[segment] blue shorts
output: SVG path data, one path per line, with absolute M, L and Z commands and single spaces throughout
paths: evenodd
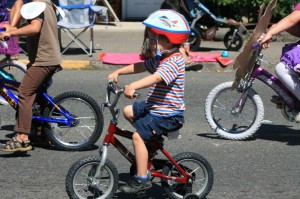
M 177 115 L 169 117 L 160 117 L 153 115 L 151 115 L 149 111 L 145 109 L 145 101 L 141 101 L 143 102 L 134 102 L 133 105 L 133 112 L 134 118 L 133 125 L 143 140 L 146 141 L 150 139 L 154 136 L 153 131 L 153 129 L 156 133 L 156 135 L 167 135 L 167 132 L 174 131 L 175 131 L 181 128 L 184 122 L 184 118 L 183 115 Z

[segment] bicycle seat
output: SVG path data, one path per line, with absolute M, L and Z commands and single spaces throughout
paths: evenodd
M 181 135 L 180 131 L 178 130 L 174 131 L 167 132 L 168 141 L 169 140 L 174 140 L 181 139 L 182 136 Z

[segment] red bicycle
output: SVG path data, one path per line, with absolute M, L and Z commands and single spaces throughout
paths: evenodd
M 121 129 L 117 127 L 120 109 L 115 109 L 120 96 L 125 91 L 112 82 L 108 82 L 106 93 L 106 100 L 103 105 L 110 110 L 112 117 L 106 136 L 104 138 L 103 145 L 99 151 L 100 156 L 96 157 L 83 157 L 73 164 L 68 173 L 66 179 L 66 189 L 69 197 L 73 199 L 94 198 L 102 199 L 107 198 L 112 198 L 118 189 L 119 177 L 117 169 L 111 161 L 107 159 L 108 147 L 111 144 L 131 163 L 130 172 L 131 177 L 135 174 L 136 170 L 135 156 L 114 136 L 117 135 L 128 139 L 132 139 L 133 132 Z M 213 185 L 213 171 L 209 162 L 202 156 L 196 153 L 190 152 L 184 152 L 172 157 L 163 146 L 164 144 L 164 137 L 158 136 L 146 143 L 149 154 L 148 168 L 152 176 L 151 181 L 155 178 L 160 178 L 162 187 L 171 199 L 178 199 L 193 196 L 204 198 L 208 195 Z M 159 159 L 155 158 L 158 150 L 168 159 Z M 112 103 L 110 99 L 112 92 L 115 96 Z M 137 194 L 146 194 L 144 192 Z

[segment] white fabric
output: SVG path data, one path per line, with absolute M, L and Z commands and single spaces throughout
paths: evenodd
M 54 5 L 56 9 L 57 15 L 59 14 L 62 19 L 66 18 L 65 17 L 65 12 L 59 7 L 54 4 L 52 5 Z
M 44 11 L 46 7 L 46 3 L 42 2 L 30 2 L 32 3 L 27 3 L 22 6 L 21 10 L 21 14 L 24 19 L 28 20 L 33 19 L 40 15 Z
M 276 75 L 287 88 L 300 100 L 300 79 L 299 75 L 290 68 L 283 63 L 281 62 L 276 65 L 275 70 Z M 297 65 L 296 67 L 300 67 L 300 66 Z

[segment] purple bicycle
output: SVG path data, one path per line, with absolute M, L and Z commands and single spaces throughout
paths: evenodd
M 234 82 L 225 82 L 215 87 L 209 94 L 206 100 L 205 111 L 206 119 L 212 129 L 219 135 L 227 139 L 236 140 L 243 140 L 253 135 L 261 125 L 264 117 L 264 106 L 260 97 L 253 88 L 253 82 L 257 79 L 267 85 L 277 93 L 282 100 L 276 103 L 277 108 L 281 109 L 283 116 L 289 121 L 294 122 L 296 116 L 300 110 L 300 102 L 283 84 L 279 79 L 261 67 L 261 61 L 263 56 L 261 47 L 257 41 L 259 37 L 266 29 L 270 19 L 272 11 L 276 5 L 276 1 L 273 0 L 269 5 L 264 15 L 259 22 L 252 37 L 250 39 L 243 51 L 237 58 L 233 67 L 238 69 L 236 72 L 236 77 Z
M 260 127 L 264 117 L 264 106 L 260 97 L 252 87 L 256 78 L 271 88 L 283 99 L 281 103 L 277 103 L 277 108 L 279 108 L 286 119 L 292 122 L 300 109 L 300 103 L 298 99 L 282 84 L 280 80 L 261 67 L 260 63 L 262 58 L 261 47 L 256 50 L 258 56 L 257 57 L 255 65 L 252 71 L 248 76 L 241 80 L 235 89 L 232 90 L 233 82 L 225 82 L 215 87 L 209 94 L 206 100 L 205 109 L 205 113 L 207 121 L 211 127 L 215 130 L 216 133 L 225 138 L 235 140 L 243 140 L 253 135 L 258 129 Z

